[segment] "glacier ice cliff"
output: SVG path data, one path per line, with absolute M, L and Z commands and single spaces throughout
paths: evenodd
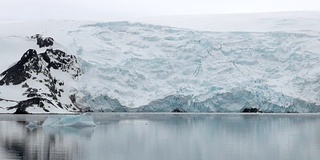
M 319 33 L 308 31 L 238 32 L 203 32 L 169 27 L 127 22 L 112 22 L 83 25 L 77 30 L 68 33 L 73 37 L 75 49 L 80 59 L 80 64 L 85 73 L 78 81 L 80 93 L 77 98 L 95 111 L 170 112 L 177 109 L 189 112 L 240 112 L 251 108 L 261 112 L 284 112 L 288 113 L 297 112 L 319 112 L 319 88 L 320 88 L 318 67 L 320 58 L 319 53 L 320 38 Z M 90 44 L 81 38 L 91 33 Z

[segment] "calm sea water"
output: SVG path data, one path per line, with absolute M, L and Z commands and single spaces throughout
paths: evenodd
M 79 160 L 83 159 L 94 160 L 187 160 L 237 160 L 241 159 L 246 160 L 258 160 L 263 159 L 267 160 L 286 159 L 291 160 L 295 159 L 300 160 L 320 160 L 320 115 L 296 115 L 235 114 L 94 114 L 95 123 L 99 124 L 95 127 L 87 127 L 77 128 L 73 127 L 55 128 L 41 128 L 30 130 L 24 126 L 31 121 L 37 121 L 40 123 L 47 117 L 43 115 L 26 116 L 0 115 L 0 159 L 70 159 Z

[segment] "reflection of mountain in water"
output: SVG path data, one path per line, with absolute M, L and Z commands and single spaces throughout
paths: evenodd
M 0 121 L 0 147 L 6 151 L 7 155 L 10 159 L 78 159 L 78 157 L 82 155 L 73 154 L 74 152 L 79 153 L 83 153 L 79 149 L 81 144 L 85 143 L 91 139 L 91 136 L 94 131 L 93 127 L 78 128 L 72 127 L 54 127 L 56 128 L 49 127 L 41 128 L 30 130 L 25 127 L 28 123 L 23 121 Z M 0 159 L 3 158 L 1 154 Z

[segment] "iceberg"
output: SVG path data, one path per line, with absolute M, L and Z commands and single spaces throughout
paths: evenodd
M 30 129 L 33 129 L 41 127 L 81 127 L 92 126 L 96 126 L 96 125 L 91 114 L 83 114 L 79 115 L 72 115 L 54 116 L 50 116 L 44 121 L 42 125 L 38 125 L 32 122 L 29 123 L 26 127 Z

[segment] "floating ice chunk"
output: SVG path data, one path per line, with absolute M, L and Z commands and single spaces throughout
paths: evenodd
M 72 126 L 76 127 L 77 126 L 81 127 L 90 126 L 96 126 L 92 117 L 91 114 L 84 114 L 80 115 L 73 115 L 55 116 L 50 116 L 46 119 L 42 125 L 38 125 L 32 122 L 29 123 L 26 127 L 32 130 L 33 129 L 41 127 L 63 127 Z

